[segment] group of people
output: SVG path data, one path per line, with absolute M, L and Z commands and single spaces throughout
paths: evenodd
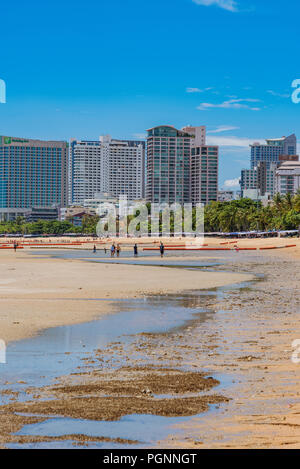
M 110 251 L 111 257 L 115 257 L 115 254 L 118 258 L 120 256 L 121 248 L 119 244 L 116 245 L 113 243 L 110 249 Z M 165 249 L 165 247 L 163 243 L 161 241 L 160 248 L 160 253 L 161 257 L 164 257 Z M 138 257 L 138 246 L 136 243 L 133 248 L 134 256 L 134 257 Z M 96 246 L 94 246 L 93 251 L 95 254 L 97 251 Z M 105 246 L 104 249 L 105 254 L 107 253 L 107 249 Z
M 112 244 L 110 251 L 111 255 L 111 257 L 114 257 L 116 255 L 118 258 L 120 255 L 121 249 L 119 244 L 115 245 L 116 244 Z

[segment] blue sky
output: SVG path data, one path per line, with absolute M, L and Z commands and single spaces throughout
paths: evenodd
M 0 105 L 0 134 L 47 139 L 95 138 L 107 132 L 117 138 L 134 138 L 145 134 L 145 129 L 160 124 L 170 124 L 180 128 L 186 124 L 207 125 L 209 143 L 221 144 L 220 161 L 220 184 L 229 187 L 234 183 L 227 182 L 239 177 L 241 168 L 249 166 L 249 143 L 268 137 L 287 135 L 294 132 L 300 136 L 300 106 L 291 102 L 292 81 L 300 77 L 300 71 L 297 62 L 300 46 L 299 19 L 300 5 L 297 0 L 203 0 L 122 0 L 50 1 L 17 0 L 1 4 L 0 55 L 0 79 L 5 80 L 7 88 L 7 103 Z

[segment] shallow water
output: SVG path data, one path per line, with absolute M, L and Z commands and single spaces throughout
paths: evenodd
M 132 265 L 161 266 L 166 267 L 170 266 L 175 267 L 179 266 L 186 267 L 195 267 L 202 268 L 226 264 L 227 262 L 238 261 L 244 258 L 243 253 L 232 251 L 222 251 L 217 254 L 213 251 L 166 251 L 163 260 L 156 251 L 141 251 L 139 256 L 136 259 L 131 251 L 126 251 L 122 252 L 119 258 L 115 257 L 111 259 L 109 251 L 106 255 L 102 249 L 94 253 L 90 250 L 83 250 L 77 249 L 71 250 L 51 250 L 45 251 L 30 251 L 30 253 L 38 257 L 42 256 L 51 257 L 62 259 L 76 259 L 101 263 L 126 264 Z
M 112 302 L 114 311 L 116 307 L 120 312 L 103 317 L 99 320 L 86 323 L 48 329 L 33 338 L 23 340 L 9 344 L 6 353 L 6 364 L 0 364 L 0 383 L 1 389 L 11 389 L 15 391 L 21 391 L 29 386 L 44 386 L 52 383 L 55 377 L 72 373 L 82 364 L 82 358 L 91 353 L 96 349 L 103 349 L 116 340 L 125 343 L 132 341 L 135 334 L 146 333 L 159 333 L 170 332 L 197 318 L 197 320 L 205 320 L 207 311 L 203 307 L 206 295 L 217 295 L 219 292 L 201 292 L 197 294 L 183 295 L 177 296 L 173 295 L 149 297 L 132 300 L 117 300 Z M 0 403 L 6 402 L 7 398 L 0 397 Z M 26 383 L 17 383 L 22 380 Z
M 16 434 L 20 435 L 41 436 L 61 436 L 69 434 L 82 434 L 92 436 L 126 439 L 130 438 L 132 440 L 139 441 L 140 445 L 134 444 L 140 447 L 159 440 L 163 438 L 168 434 L 170 425 L 174 423 L 183 423 L 190 418 L 169 418 L 151 415 L 129 415 L 115 422 L 99 422 L 87 420 L 64 418 L 54 418 L 38 424 L 24 426 L 22 430 Z M 96 447 L 104 447 L 108 445 L 107 443 L 97 443 Z M 125 447 L 128 445 L 122 445 L 114 443 L 115 447 Z M 176 434 L 176 429 L 171 431 Z
M 222 287 L 209 291 L 190 292 L 186 294 L 150 296 L 139 299 L 121 300 L 109 300 L 112 304 L 114 313 L 98 320 L 82 324 L 52 328 L 43 331 L 36 337 L 9 344 L 7 351 L 7 364 L 0 364 L 0 390 L 11 390 L 20 392 L 19 401 L 32 399 L 25 391 L 29 386 L 40 387 L 55 383 L 55 378 L 76 372 L 83 367 L 83 359 L 91 355 L 95 349 L 105 349 L 113 342 L 117 341 L 126 345 L 134 342 L 136 334 L 145 333 L 169 333 L 187 328 L 193 324 L 205 321 L 215 313 L 205 306 L 208 299 L 222 295 L 228 290 L 244 287 L 249 284 L 241 284 L 237 286 Z M 129 415 L 116 422 L 99 422 L 62 418 L 51 418 L 42 423 L 24 426 L 19 435 L 58 436 L 68 434 L 79 434 L 141 441 L 142 446 L 150 445 L 176 431 L 171 426 L 191 418 L 170 418 L 148 415 Z M 40 443 L 22 445 L 10 444 L 9 448 L 69 448 L 73 447 L 71 440 L 62 442 Z M 87 443 L 88 447 L 107 448 L 127 447 L 116 443 Z M 192 255 L 182 263 L 182 267 L 191 268 L 199 267 L 199 260 L 194 260 Z M 220 389 L 224 389 L 232 384 L 232 378 L 228 376 L 217 376 L 221 382 Z M 83 252 L 59 253 L 54 256 L 65 257 L 75 255 L 82 259 Z M 0 396 L 0 403 L 4 404 L 9 402 L 9 396 Z M 85 372 L 93 369 L 96 365 L 86 365 Z M 136 263 L 136 258 L 125 262 Z M 108 262 L 99 257 L 98 262 Z M 208 260 L 202 264 L 208 266 Z M 103 301 L 101 298 L 92 301 Z M 140 259 L 144 263 L 146 259 Z

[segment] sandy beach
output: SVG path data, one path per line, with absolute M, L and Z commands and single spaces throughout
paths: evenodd
M 32 336 L 45 329 L 63 325 L 84 323 L 117 313 L 116 299 L 131 299 L 148 298 L 150 315 L 152 310 L 151 297 L 163 299 L 161 312 L 170 304 L 170 316 L 179 305 L 192 311 L 208 310 L 204 318 L 201 314 L 181 327 L 158 333 L 138 333 L 131 335 L 129 343 L 118 340 L 89 352 L 73 374 L 56 377 L 56 384 L 28 388 L 29 403 L 18 401 L 18 393 L 8 387 L 3 391 L 9 403 L 2 407 L 0 422 L 0 443 L 37 444 L 67 441 L 84 445 L 95 444 L 141 444 L 132 437 L 108 439 L 104 436 L 73 435 L 72 431 L 59 437 L 11 435 L 26 425 L 45 421 L 44 415 L 62 416 L 76 420 L 88 417 L 91 421 L 116 420 L 131 414 L 151 414 L 168 418 L 189 417 L 184 423 L 171 425 L 165 438 L 155 442 L 155 446 L 163 448 L 300 448 L 300 421 L 299 364 L 292 362 L 292 342 L 300 338 L 300 299 L 299 295 L 300 273 L 300 239 L 272 239 L 231 240 L 211 239 L 204 240 L 209 247 L 232 246 L 232 251 L 212 251 L 208 253 L 181 251 L 177 254 L 169 250 L 162 261 L 158 255 L 144 257 L 141 242 L 139 262 L 157 262 L 161 266 L 129 265 L 120 262 L 132 260 L 132 240 L 124 242 L 120 260 L 105 258 L 104 263 L 88 262 L 82 249 L 82 258 L 52 258 L 49 249 L 34 251 L 28 248 L 16 252 L 2 250 L 0 267 L 1 337 L 8 342 Z M 160 267 L 167 262 L 188 261 L 213 266 L 196 269 Z M 236 247 L 275 247 L 283 249 L 255 251 L 235 251 Z M 221 296 L 215 288 L 225 287 Z M 91 252 L 92 244 L 85 248 Z M 239 287 L 240 282 L 250 282 Z M 164 240 L 173 244 L 177 241 Z
M 0 327 L 0 337 L 7 342 L 31 336 L 41 330 L 46 328 L 88 321 L 113 312 L 111 300 L 115 299 L 132 298 L 151 294 L 172 293 L 188 290 L 212 288 L 251 279 L 251 275 L 243 274 L 209 273 L 186 271 L 182 276 L 182 271 L 157 267 L 110 264 L 109 257 L 106 264 L 84 262 L 80 260 L 65 260 L 36 256 L 28 249 L 16 252 L 10 251 L 0 251 L 0 302 L 1 306 Z M 101 299 L 106 301 L 89 301 L 93 299 Z

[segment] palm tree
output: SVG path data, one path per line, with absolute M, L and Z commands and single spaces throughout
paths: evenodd
M 283 202 L 282 197 L 280 193 L 278 193 L 274 196 L 273 201 L 277 209 L 280 210 L 282 209 L 282 204 Z
M 284 198 L 283 202 L 286 208 L 287 207 L 289 210 L 293 208 L 293 197 L 291 193 L 287 193 Z

